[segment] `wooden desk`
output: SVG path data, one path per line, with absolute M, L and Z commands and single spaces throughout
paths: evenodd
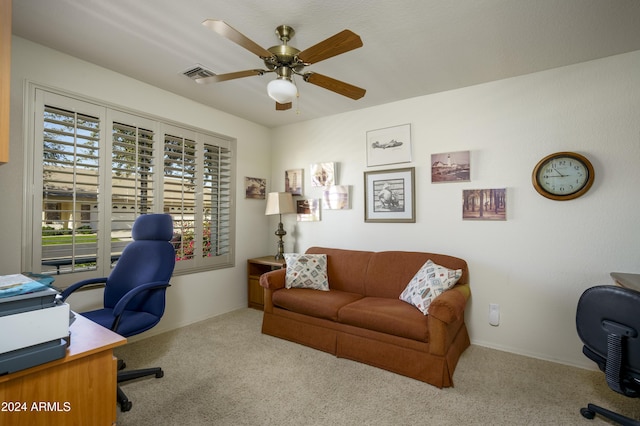
M 71 343 L 64 358 L 0 377 L 0 424 L 15 426 L 51 425 L 62 426 L 68 425 L 109 426 L 116 425 L 117 360 L 113 355 L 113 348 L 126 344 L 125 338 L 77 314 L 71 329 Z
M 632 289 L 640 292 L 640 274 L 626 273 L 613 272 L 609 274 L 616 282 L 619 285 L 623 287 Z

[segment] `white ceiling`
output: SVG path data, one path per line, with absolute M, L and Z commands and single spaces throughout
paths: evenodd
M 13 0 L 13 34 L 263 125 L 273 127 L 395 101 L 535 72 L 636 50 L 640 50 L 640 0 L 277 0 Z M 222 19 L 264 48 L 280 44 L 274 29 L 281 24 L 291 25 L 297 32 L 289 44 L 302 50 L 344 29 L 350 29 L 362 38 L 365 46 L 305 68 L 366 89 L 365 98 L 355 101 L 297 79 L 300 97 L 297 106 L 287 111 L 274 111 L 274 102 L 266 95 L 266 83 L 276 75 L 268 74 L 206 85 L 200 85 L 181 74 L 198 63 L 218 74 L 264 67 L 258 57 L 201 25 L 206 18 Z

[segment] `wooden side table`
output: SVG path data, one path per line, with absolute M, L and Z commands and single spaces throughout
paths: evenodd
M 247 263 L 248 281 L 248 307 L 263 310 L 264 308 L 264 291 L 259 282 L 260 276 L 267 272 L 284 268 L 287 265 L 284 259 L 275 260 L 275 256 L 265 256 L 257 258 L 248 259 Z

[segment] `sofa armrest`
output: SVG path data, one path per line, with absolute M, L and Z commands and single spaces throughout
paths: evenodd
M 467 301 L 470 296 L 470 288 L 468 284 L 459 284 L 439 295 L 430 305 L 428 310 L 429 316 L 428 326 L 429 328 L 429 335 L 430 353 L 439 356 L 445 356 L 448 352 L 449 348 L 460 328 L 464 323 L 464 311 Z
M 287 271 L 283 268 L 281 269 L 275 270 L 262 274 L 259 282 L 262 287 L 268 289 L 274 290 L 285 287 L 285 271 Z
M 452 323 L 463 318 L 467 300 L 470 296 L 470 288 L 468 284 L 463 284 L 461 285 L 457 285 L 450 289 L 444 292 L 439 296 L 429 305 L 428 312 L 429 315 L 447 324 Z
M 285 287 L 285 269 L 274 270 L 263 274 L 261 274 L 259 283 L 264 289 L 264 302 L 263 309 L 265 313 L 273 313 L 273 307 L 272 297 L 274 291 Z

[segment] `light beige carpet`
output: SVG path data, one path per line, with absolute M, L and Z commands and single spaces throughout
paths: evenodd
M 586 421 L 578 412 L 589 401 L 640 419 L 640 402 L 614 393 L 607 387 L 603 373 L 575 368 L 472 345 L 462 356 L 454 375 L 455 388 L 439 389 L 427 384 L 366 365 L 347 360 L 260 333 L 262 312 L 250 309 L 242 309 L 206 321 L 126 345 L 116 350 L 116 355 L 125 360 L 129 368 L 161 366 L 166 374 L 162 379 L 146 378 L 124 384 L 123 389 L 133 402 L 132 411 L 118 414 L 118 426 L 275 425 L 593 425 L 610 424 L 598 418 Z

